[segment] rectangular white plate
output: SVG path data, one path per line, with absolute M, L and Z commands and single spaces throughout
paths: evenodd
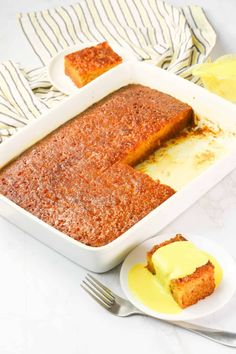
M 0 168 L 16 157 L 26 149 L 47 135 L 58 127 L 110 93 L 130 83 L 137 83 L 151 87 L 167 93 L 191 105 L 198 115 L 206 117 L 223 129 L 236 132 L 236 106 L 208 92 L 204 89 L 170 73 L 149 64 L 134 62 L 127 62 L 109 71 L 81 89 L 75 94 L 20 131 L 0 146 Z M 0 214 L 4 217 L 42 242 L 78 264 L 94 272 L 104 272 L 112 268 L 122 261 L 128 252 L 138 244 L 158 232 L 198 199 L 208 190 L 217 183 L 232 170 L 236 167 L 236 153 L 232 149 L 230 153 L 216 162 L 160 206 L 154 210 L 121 236 L 106 246 L 96 248 L 85 245 L 71 238 L 55 229 L 24 210 L 0 194 Z

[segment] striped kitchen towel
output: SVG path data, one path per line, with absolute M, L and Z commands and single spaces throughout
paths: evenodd
M 19 65 L 10 61 L 0 63 L 0 143 L 33 120 L 38 118 L 42 114 L 67 96 L 52 87 L 47 77 L 46 66 L 52 56 L 69 46 L 85 42 L 100 42 L 105 40 L 115 42 L 119 45 L 130 50 L 137 59 L 142 61 L 151 60 L 152 63 L 190 80 L 194 80 L 190 72 L 190 67 L 195 64 L 205 62 L 215 44 L 216 35 L 203 10 L 197 6 L 188 6 L 181 8 L 177 8 L 167 3 L 156 0 L 82 0 L 77 3 L 66 7 L 60 7 L 39 12 L 19 14 L 19 24 L 34 53 L 38 58 L 41 66 L 35 69 L 26 70 Z

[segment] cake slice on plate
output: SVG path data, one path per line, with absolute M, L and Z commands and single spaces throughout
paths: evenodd
M 192 243 L 185 239 L 181 234 L 177 234 L 174 238 L 154 246 L 147 254 L 147 269 L 153 274 L 157 276 L 158 280 L 164 287 L 168 288 L 176 302 L 178 303 L 181 308 L 185 308 L 196 303 L 200 300 L 212 294 L 215 288 L 214 267 L 206 253 L 199 249 Z
M 88 47 L 78 51 L 69 54 L 65 56 L 64 60 L 64 64 L 65 74 L 68 75 L 77 87 L 81 87 L 85 85 L 100 75 L 122 62 L 122 58 L 116 53 L 112 49 L 107 42 L 102 42 L 95 46 Z

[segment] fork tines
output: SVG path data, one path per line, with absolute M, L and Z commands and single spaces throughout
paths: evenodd
M 115 302 L 115 298 L 110 290 L 105 286 L 89 274 L 84 278 L 86 279 L 82 281 L 81 287 L 96 301 L 101 305 L 107 309 L 110 309 L 114 303 Z

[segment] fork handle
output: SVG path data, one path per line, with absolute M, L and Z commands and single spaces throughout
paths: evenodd
M 184 322 L 168 322 L 185 329 L 216 342 L 226 346 L 235 347 L 236 347 L 236 333 L 220 330 L 216 329 L 208 328 L 190 323 Z
M 180 321 L 171 321 L 161 320 L 167 322 L 169 322 L 168 323 L 184 329 L 199 335 L 213 341 L 223 345 L 236 348 L 236 332 L 232 332 L 220 330 L 219 329 L 209 328 L 202 326 L 186 322 Z M 137 309 L 131 312 L 133 313 L 131 314 L 145 315 L 145 314 Z

